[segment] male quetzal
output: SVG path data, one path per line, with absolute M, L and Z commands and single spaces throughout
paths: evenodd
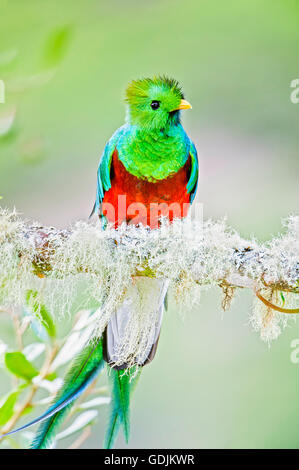
M 161 215 L 167 216 L 171 222 L 173 218 L 186 216 L 188 208 L 195 195 L 198 179 L 198 162 L 196 149 L 180 123 L 180 111 L 192 107 L 185 99 L 177 81 L 166 77 L 155 77 L 131 81 L 126 91 L 127 114 L 126 123 L 115 132 L 106 145 L 99 164 L 97 179 L 97 192 L 93 212 L 117 229 L 122 222 L 147 225 L 150 229 L 158 229 Z M 57 426 L 64 418 L 73 401 L 81 394 L 101 370 L 105 360 L 109 365 L 113 385 L 112 392 L 112 410 L 110 423 L 106 439 L 106 447 L 111 447 L 120 424 L 124 426 L 125 438 L 129 437 L 129 401 L 130 391 L 137 376 L 136 367 L 143 366 L 152 360 L 157 348 L 168 284 L 167 280 L 144 278 L 135 278 L 131 290 L 112 316 L 101 339 L 96 343 L 88 344 L 68 373 L 66 380 L 55 402 L 48 411 L 25 427 L 40 421 L 45 421 L 40 427 L 33 445 L 34 448 L 46 448 L 53 439 L 57 430 Z M 134 308 L 132 299 L 146 296 L 145 302 L 149 303 L 151 313 L 147 325 L 141 324 L 137 333 L 131 342 L 127 334 Z

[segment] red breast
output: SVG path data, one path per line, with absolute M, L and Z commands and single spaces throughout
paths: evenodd
M 105 193 L 102 208 L 102 212 L 107 218 L 109 222 L 113 224 L 115 228 L 123 222 L 136 224 L 142 223 L 156 229 L 159 225 L 159 220 L 161 216 L 167 216 L 171 222 L 175 218 L 181 218 L 186 216 L 190 205 L 190 196 L 187 192 L 186 188 L 190 174 L 191 164 L 191 158 L 189 157 L 185 165 L 176 173 L 163 180 L 152 182 L 140 179 L 128 172 L 118 157 L 118 153 L 116 149 L 113 154 L 111 165 L 111 189 Z

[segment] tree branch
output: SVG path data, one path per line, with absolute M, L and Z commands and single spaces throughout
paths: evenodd
M 0 209 L 0 302 L 5 306 L 10 303 L 20 304 L 27 289 L 34 284 L 46 304 L 50 301 L 53 312 L 57 306 L 52 305 L 59 296 L 59 304 L 65 313 L 77 288 L 76 283 L 85 279 L 88 285 L 85 301 L 94 300 L 101 306 L 99 332 L 103 330 L 131 283 L 133 278 L 137 276 L 168 279 L 179 296 L 184 294 L 194 286 L 220 286 L 224 294 L 222 306 L 227 309 L 237 288 L 250 288 L 262 304 L 280 314 L 294 314 L 299 312 L 296 304 L 299 291 L 299 216 L 288 219 L 284 233 L 266 243 L 242 239 L 237 232 L 227 227 L 224 221 L 216 222 L 208 221 L 201 223 L 195 220 L 178 220 L 171 224 L 162 220 L 159 230 L 150 230 L 146 227 L 122 226 L 115 230 L 111 228 L 103 231 L 99 223 L 79 222 L 66 231 L 23 222 L 16 214 Z M 269 295 L 274 292 L 284 292 L 282 305 L 271 302 Z M 48 289 L 33 279 L 50 279 L 51 285 Z M 284 305 L 285 300 L 292 305 Z
M 297 247 L 298 253 L 298 257 L 292 260 L 292 264 L 288 268 L 289 272 L 294 272 L 297 277 L 297 285 L 289 282 L 288 278 L 273 276 L 273 278 L 269 277 L 269 270 L 268 265 L 272 255 L 271 250 L 265 245 L 259 245 L 255 242 L 250 243 L 246 240 L 238 239 L 238 245 L 243 244 L 243 247 L 230 248 L 232 249 L 231 257 L 228 261 L 226 272 L 227 273 L 223 278 L 217 280 L 220 286 L 227 285 L 227 286 L 254 289 L 256 284 L 274 290 L 295 293 L 299 293 L 299 248 Z M 24 235 L 34 243 L 35 249 L 34 255 L 32 260 L 33 268 L 33 272 L 40 277 L 46 277 L 52 270 L 52 260 L 55 255 L 55 251 L 58 244 L 60 249 L 69 241 L 75 231 L 69 230 L 57 230 L 52 227 L 46 227 L 31 225 Z M 137 267 L 134 274 L 138 276 L 147 276 L 152 277 L 157 275 L 148 265 L 145 260 L 143 265 Z M 120 241 L 113 229 L 109 236 L 104 238 L 103 242 L 109 240 L 115 245 L 115 251 L 117 251 Z M 138 236 L 134 241 L 134 234 L 127 233 L 122 233 L 129 248 L 130 241 L 134 244 L 135 240 L 138 244 Z M 89 269 L 88 265 L 81 264 L 77 268 L 78 273 L 88 273 Z M 252 270 L 252 266 L 256 266 L 256 273 L 252 272 L 252 276 L 249 274 Z M 194 280 L 200 284 L 202 284 L 201 280 L 197 279 L 195 275 Z M 219 241 L 219 250 L 223 248 Z M 190 240 L 186 239 L 186 245 Z M 18 254 L 22 259 L 22 253 Z M 265 281 L 266 276 L 269 279 Z

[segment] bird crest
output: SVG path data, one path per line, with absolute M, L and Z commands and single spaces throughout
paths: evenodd
M 167 127 L 167 125 L 179 123 L 179 115 L 180 105 L 184 97 L 182 90 L 177 80 L 164 76 L 156 76 L 152 78 L 143 78 L 132 81 L 127 87 L 125 95 L 125 100 L 128 106 L 128 114 L 127 119 L 131 124 L 136 125 L 144 129 L 159 129 Z

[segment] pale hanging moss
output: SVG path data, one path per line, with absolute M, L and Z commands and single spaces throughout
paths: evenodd
M 220 285 L 228 297 L 223 304 L 227 307 L 236 287 L 247 287 L 268 297 L 269 292 L 279 293 L 272 302 L 282 307 L 288 298 L 287 293 L 292 293 L 292 307 L 298 309 L 299 277 L 299 216 L 291 216 L 285 224 L 285 233 L 261 245 L 256 240 L 243 240 L 237 232 L 228 228 L 224 220 L 216 222 L 208 220 L 202 224 L 193 220 L 177 220 L 169 226 L 164 220 L 160 229 L 152 231 L 145 227 L 122 226 L 117 230 L 110 228 L 101 231 L 100 223 L 77 222 L 71 229 L 62 231 L 24 222 L 13 212 L 1 209 L 0 214 L 0 304 L 11 306 L 22 305 L 28 289 L 36 291 L 39 301 L 43 303 L 53 312 L 63 315 L 70 313 L 77 291 L 81 288 L 82 308 L 88 308 L 91 304 L 98 306 L 96 330 L 100 335 L 107 323 L 130 289 L 136 276 L 167 279 L 178 301 L 190 294 L 192 302 L 198 301 L 200 288 Z M 251 320 L 254 328 L 261 331 L 263 339 L 268 340 L 277 337 L 289 316 L 270 309 L 272 313 L 267 316 L 265 305 L 257 298 Z M 137 324 L 146 313 L 146 309 L 140 298 L 135 317 Z M 131 325 L 132 331 L 139 327 Z M 136 340 L 136 330 L 132 337 Z
M 278 338 L 283 329 L 287 327 L 290 321 L 295 321 L 296 317 L 295 315 L 287 315 L 283 313 L 279 313 L 263 303 L 255 296 L 253 304 L 252 313 L 250 318 L 250 322 L 255 331 L 260 331 L 261 339 L 269 343 L 271 341 Z M 295 309 L 298 305 L 298 295 L 288 293 L 283 295 L 283 302 L 281 302 L 280 293 L 279 291 L 274 291 L 270 289 L 264 289 L 262 292 L 264 298 L 272 302 L 276 305 L 283 303 L 285 308 Z

